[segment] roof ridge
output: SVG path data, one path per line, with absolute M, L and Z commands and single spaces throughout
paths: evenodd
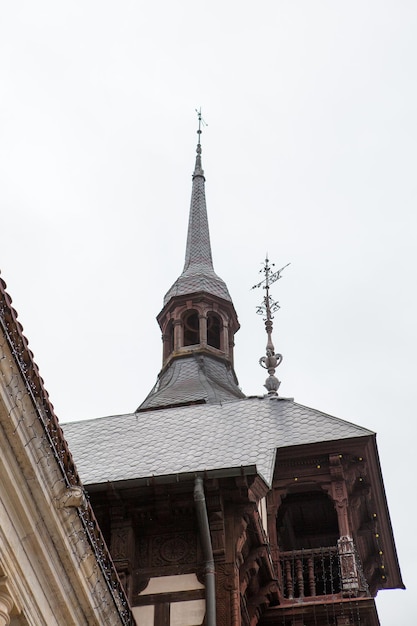
M 348 424 L 369 434 L 376 434 L 375 431 L 369 429 L 365 427 L 359 425 L 354 422 L 335 416 L 315 408 L 299 403 L 294 401 L 294 404 L 314 412 L 318 413 L 323 416 L 330 418 L 340 423 Z

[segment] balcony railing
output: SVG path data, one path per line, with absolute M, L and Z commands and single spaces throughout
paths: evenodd
M 338 540 L 338 546 L 284 552 L 280 552 L 280 574 L 283 597 L 290 600 L 343 593 L 343 595 L 356 595 L 360 592 L 367 592 L 367 586 L 361 569 L 359 560 L 352 539 L 348 537 L 343 537 Z

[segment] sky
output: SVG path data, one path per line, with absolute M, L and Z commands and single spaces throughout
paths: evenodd
M 257 362 L 265 352 L 266 338 L 262 320 L 255 312 L 263 292 L 251 290 L 266 254 L 278 268 L 291 263 L 271 291 L 282 307 L 274 317 L 274 344 L 284 358 L 277 374 L 282 382 L 279 394 L 376 431 L 389 506 L 406 591 L 383 591 L 376 598 L 382 626 L 416 624 L 415 523 L 414 481 L 417 320 L 416 270 L 417 4 L 412 0 L 284 0 L 209 2 L 75 0 L 71 1 L 2 2 L 0 26 L 0 268 L 60 422 L 133 412 L 155 383 L 162 359 L 160 332 L 155 320 L 166 292 L 182 270 L 197 136 L 196 108 L 201 106 L 206 125 L 202 139 L 208 211 L 215 269 L 228 285 L 242 326 L 236 337 L 235 370 L 246 395 L 262 394 L 265 374 Z

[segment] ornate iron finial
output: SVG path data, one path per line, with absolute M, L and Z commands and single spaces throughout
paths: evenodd
M 265 369 L 267 369 L 269 376 L 266 380 L 264 385 L 270 396 L 277 396 L 280 382 L 275 376 L 275 371 L 282 361 L 283 358 L 281 354 L 275 353 L 275 349 L 272 341 L 273 315 L 280 307 L 278 302 L 273 300 L 269 293 L 269 289 L 272 284 L 281 278 L 281 273 L 289 264 L 289 263 L 277 271 L 273 271 L 274 263 L 270 264 L 267 254 L 264 265 L 260 272 L 265 274 L 265 278 L 251 288 L 262 288 L 266 291 L 262 304 L 257 307 L 257 313 L 264 316 L 265 327 L 267 335 L 266 356 L 260 357 L 259 364 Z
M 198 136 L 198 144 L 199 146 L 201 142 L 200 139 L 201 139 L 202 127 L 207 127 L 208 125 L 202 117 L 201 108 L 201 106 L 199 109 L 195 109 L 196 112 L 198 117 L 198 128 L 197 132 Z
M 198 128 L 197 132 L 198 136 L 198 142 L 196 150 L 196 159 L 195 168 L 194 172 L 193 177 L 198 176 L 204 176 L 204 172 L 202 168 L 201 157 L 201 151 L 202 153 L 201 144 L 201 139 L 202 127 L 207 125 L 207 124 L 202 117 L 201 110 L 201 106 L 199 110 L 195 109 L 198 117 Z

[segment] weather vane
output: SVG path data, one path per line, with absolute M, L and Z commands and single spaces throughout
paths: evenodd
M 283 358 L 281 354 L 275 353 L 275 349 L 272 340 L 273 320 L 273 314 L 280 308 L 279 303 L 270 296 L 269 289 L 271 285 L 281 278 L 281 273 L 290 263 L 275 272 L 273 269 L 276 264 L 269 262 L 267 254 L 264 265 L 260 272 L 265 274 L 265 278 L 251 288 L 253 289 L 262 288 L 266 291 L 261 305 L 257 306 L 257 313 L 264 316 L 265 327 L 267 335 L 266 356 L 260 357 L 259 364 L 265 369 L 267 369 L 269 376 L 266 380 L 264 385 L 270 396 L 277 396 L 280 382 L 275 376 L 275 371 L 282 361 Z
M 200 138 L 202 131 L 202 126 L 205 127 L 209 126 L 208 125 L 202 117 L 201 108 L 201 106 L 199 109 L 195 109 L 196 112 L 198 117 L 198 128 L 197 133 L 199 137 L 199 139 L 198 143 L 200 143 Z

